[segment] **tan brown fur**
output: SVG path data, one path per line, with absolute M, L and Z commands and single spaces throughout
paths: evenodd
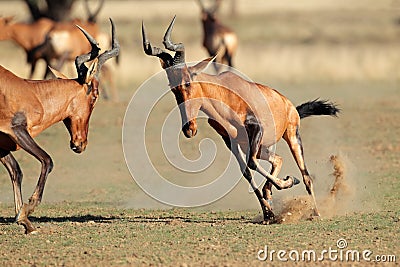
M 55 23 L 54 21 L 46 18 L 42 18 L 36 21 L 31 23 L 13 22 L 11 17 L 0 17 L 0 41 L 5 40 L 12 40 L 20 46 L 27 52 L 34 48 L 43 43 L 46 35 L 54 25 Z

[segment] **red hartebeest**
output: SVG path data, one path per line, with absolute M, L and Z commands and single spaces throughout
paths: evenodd
M 274 153 L 271 148 L 282 138 L 286 141 L 301 172 L 307 192 L 313 199 L 315 215 L 319 216 L 315 199 L 312 180 L 306 167 L 303 154 L 303 149 L 299 131 L 300 119 L 314 115 L 326 115 L 335 116 L 340 111 L 335 105 L 326 101 L 313 100 L 296 107 L 284 96 L 277 91 L 267 86 L 248 81 L 229 71 L 216 75 L 211 75 L 200 72 L 209 64 L 211 58 L 204 60 L 193 66 L 187 66 L 185 62 L 185 49 L 182 43 L 174 44 L 170 38 L 175 19 L 174 17 L 164 36 L 163 43 L 166 49 L 176 53 L 173 57 L 167 52 L 151 45 L 146 35 L 144 25 L 142 25 L 143 45 L 146 54 L 160 58 L 161 64 L 166 72 L 171 90 L 174 94 L 181 113 L 182 123 L 182 130 L 185 136 L 189 138 L 193 137 L 197 132 L 196 116 L 201 109 L 209 118 L 209 123 L 221 136 L 238 161 L 242 172 L 256 194 L 262 208 L 265 222 L 271 222 L 275 218 L 269 201 L 272 201 L 271 192 L 272 185 L 279 189 L 287 189 L 300 182 L 296 178 L 289 176 L 284 179 L 277 178 L 282 165 L 282 158 Z M 257 171 L 267 180 L 261 193 L 253 179 L 251 170 Z M 270 174 L 259 164 L 258 159 L 266 160 L 273 165 Z M 241 154 L 246 153 L 246 158 Z
M 201 8 L 201 19 L 203 26 L 203 45 L 206 49 L 210 56 L 216 56 L 216 62 L 222 64 L 226 64 L 232 67 L 232 58 L 237 48 L 238 41 L 235 33 L 229 28 L 221 23 L 218 18 L 216 14 L 220 4 L 220 1 L 217 0 L 214 6 L 210 8 L 206 9 L 202 1 L 203 0 L 198 0 L 199 4 Z M 218 71 L 218 66 L 214 65 L 217 71 Z
M 79 77 L 75 79 L 58 79 L 41 81 L 21 79 L 0 65 L 0 160 L 9 172 L 13 184 L 16 217 L 16 221 L 25 227 L 26 233 L 30 233 L 36 230 L 28 218 L 35 208 L 41 201 L 43 192 L 47 177 L 52 170 L 53 164 L 51 157 L 35 142 L 33 138 L 50 126 L 58 122 L 63 121 L 71 137 L 70 146 L 74 152 L 80 153 L 85 150 L 87 143 L 89 120 L 93 109 L 98 97 L 99 72 L 105 61 L 119 54 L 119 45 L 115 35 L 114 25 L 110 18 L 112 26 L 112 49 L 99 54 L 100 49 L 95 39 L 88 34 L 85 30 L 81 29 L 93 48 L 89 53 L 77 57 L 75 63 Z M 11 152 L 21 148 L 32 155 L 41 162 L 42 166 L 40 176 L 35 190 L 29 199 L 29 203 L 23 203 L 21 192 L 22 173 L 18 164 Z M 93 61 L 88 69 L 83 63 Z

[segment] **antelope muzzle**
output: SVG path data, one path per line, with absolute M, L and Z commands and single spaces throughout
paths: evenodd
M 87 145 L 87 141 L 70 141 L 70 146 L 71 150 L 75 152 L 76 153 L 80 154 L 81 153 L 85 150 Z
M 185 136 L 185 137 L 190 138 L 194 137 L 197 133 L 197 126 L 196 122 L 190 121 L 189 121 L 182 127 L 182 131 Z

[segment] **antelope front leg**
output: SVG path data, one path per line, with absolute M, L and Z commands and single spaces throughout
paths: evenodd
M 268 224 L 274 221 L 275 217 L 274 213 L 272 212 L 272 208 L 269 202 L 265 199 L 263 197 L 260 191 L 257 187 L 252 176 L 251 171 L 247 165 L 241 153 L 239 145 L 235 142 L 232 142 L 231 146 L 231 150 L 238 162 L 242 173 L 243 175 L 249 183 L 256 195 L 258 199 L 262 209 L 263 215 L 263 219 L 264 223 Z
M 25 214 L 25 209 L 23 209 L 23 203 L 21 191 L 22 173 L 18 163 L 10 152 L 6 151 L 0 150 L 0 154 L 2 155 L 6 154 L 0 158 L 0 160 L 6 168 L 11 178 L 13 187 L 14 195 L 15 210 L 16 218 L 17 223 L 22 224 L 24 227 L 26 233 L 34 233 L 36 230 Z
M 16 217 L 16 221 L 21 224 L 25 226 L 26 233 L 31 233 L 35 231 L 35 229 L 28 219 L 28 217 L 34 210 L 36 206 L 40 204 L 44 188 L 48 174 L 51 172 L 53 165 L 52 160 L 48 154 L 43 150 L 39 147 L 30 135 L 27 129 L 26 116 L 20 112 L 16 113 L 12 121 L 12 128 L 16 137 L 18 145 L 23 149 L 40 161 L 42 165 L 40 176 L 36 187 L 34 192 L 30 198 L 28 204 L 24 204 L 18 213 Z

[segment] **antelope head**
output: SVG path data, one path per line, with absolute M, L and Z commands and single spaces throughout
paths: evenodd
M 73 151 L 77 153 L 83 152 L 86 148 L 89 123 L 90 117 L 98 97 L 99 75 L 102 65 L 109 59 L 118 55 L 120 48 L 118 41 L 115 34 L 115 27 L 113 22 L 110 18 L 112 29 L 112 48 L 99 55 L 100 49 L 95 39 L 88 33 L 85 30 L 78 26 L 90 43 L 92 48 L 90 52 L 86 54 L 78 56 L 75 61 L 76 68 L 78 73 L 78 78 L 74 79 L 82 89 L 78 89 L 78 94 L 73 98 L 69 107 L 69 116 L 63 120 L 71 136 L 70 146 Z M 90 67 L 86 67 L 85 63 L 91 61 Z M 54 74 L 60 78 L 65 79 L 65 76 Z
M 202 105 L 202 87 L 201 83 L 195 81 L 197 76 L 202 70 L 206 68 L 209 63 L 213 58 L 208 58 L 193 66 L 187 66 L 185 60 L 185 49 L 183 44 L 181 43 L 176 44 L 171 41 L 171 34 L 173 26 L 175 22 L 176 16 L 175 16 L 167 29 L 163 39 L 163 43 L 165 48 L 170 51 L 175 52 L 174 56 L 159 48 L 151 45 L 151 44 L 147 37 L 144 22 L 142 26 L 143 48 L 145 53 L 150 56 L 155 56 L 159 58 L 162 67 L 166 72 L 171 90 L 174 94 L 180 111 L 182 122 L 182 133 L 188 138 L 195 136 L 197 132 L 197 127 L 196 118 Z
M 208 22 L 214 23 L 217 19 L 216 14 L 219 8 L 220 4 L 220 0 L 216 0 L 214 6 L 213 6 L 210 8 L 205 8 L 204 3 L 201 1 L 203 0 L 198 0 L 199 5 L 201 9 L 201 19 L 203 23 L 210 23 Z

